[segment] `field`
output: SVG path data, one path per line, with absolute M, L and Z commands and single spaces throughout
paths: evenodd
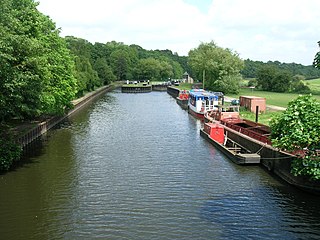
M 180 83 L 180 85 L 178 86 L 172 86 L 181 90 L 191 90 L 192 89 L 192 85 L 194 84 L 188 83 Z
M 306 84 L 311 90 L 314 94 L 320 94 L 320 77 L 319 79 L 307 80 L 304 81 Z
M 259 91 L 254 89 L 242 88 L 241 88 L 239 94 L 235 95 L 228 95 L 229 97 L 238 98 L 240 97 L 238 96 L 250 96 L 265 97 L 267 105 L 271 105 L 283 107 L 287 107 L 287 104 L 299 96 L 299 94 L 289 93 L 280 93 L 263 91 Z M 319 101 L 320 101 L 320 95 L 314 95 L 315 98 Z M 320 86 L 320 78 L 319 80 L 319 88 Z M 311 83 L 315 85 L 316 87 L 316 83 Z M 311 81 L 315 81 L 313 80 L 308 80 Z

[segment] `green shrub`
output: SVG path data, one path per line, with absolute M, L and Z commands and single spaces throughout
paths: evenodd
M 307 176 L 314 180 L 320 180 L 320 158 L 319 154 L 320 144 L 319 146 L 320 138 L 319 131 L 320 133 L 320 103 L 310 95 L 306 96 L 300 96 L 296 99 L 290 102 L 287 109 L 282 114 L 277 117 L 272 119 L 271 126 L 272 132 L 271 136 L 273 145 L 283 150 L 301 154 L 292 162 L 291 168 L 292 166 L 291 172 L 296 176 L 300 175 Z
M 9 170 L 13 163 L 15 161 L 19 159 L 21 154 L 22 150 L 20 146 L 14 142 L 13 138 L 8 136 L 3 136 L 2 134 L 0 141 L 0 171 L 5 171 Z

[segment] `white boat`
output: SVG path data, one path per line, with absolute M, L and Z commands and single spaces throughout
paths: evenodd
M 220 101 L 222 97 L 223 99 L 223 94 L 220 92 L 209 92 L 202 89 L 193 89 L 189 91 L 188 108 L 189 113 L 190 113 L 198 118 L 203 119 L 206 112 L 209 111 L 216 109 L 216 108 L 219 103 L 219 99 Z

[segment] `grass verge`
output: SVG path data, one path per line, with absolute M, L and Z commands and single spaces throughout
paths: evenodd
M 255 90 L 256 89 L 241 88 L 239 94 L 236 95 L 234 94 L 227 95 L 234 98 L 238 98 L 241 96 L 250 96 L 265 97 L 266 99 L 266 103 L 267 105 L 271 105 L 283 107 L 287 108 L 288 103 L 296 98 L 302 94 L 286 93 L 280 93 L 263 91 Z M 320 101 L 320 95 L 313 95 L 313 97 Z

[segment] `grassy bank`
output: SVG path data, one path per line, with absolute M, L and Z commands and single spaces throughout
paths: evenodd
M 268 111 L 264 113 L 260 113 L 258 116 L 258 122 L 269 126 L 270 124 L 271 119 L 275 117 L 276 116 L 280 115 L 283 112 L 281 111 L 271 111 L 273 112 Z M 252 120 L 250 121 L 255 121 L 256 119 L 256 114 L 248 111 L 241 111 L 240 114 L 241 117 L 247 119 Z
M 194 84 L 188 83 L 180 83 L 179 86 L 172 86 L 181 90 L 191 90 L 192 89 L 192 85 Z
M 299 96 L 299 94 L 289 93 L 280 93 L 263 91 L 255 90 L 256 89 L 241 88 L 239 94 L 236 95 L 234 94 L 227 95 L 234 98 L 239 98 L 239 96 L 250 96 L 265 97 L 267 105 L 273 105 L 283 107 L 287 107 L 287 104 Z M 320 95 L 314 95 L 315 98 L 319 101 L 320 101 Z
M 304 82 L 311 90 L 313 94 L 320 94 L 320 78 L 316 79 L 310 80 L 305 80 Z

